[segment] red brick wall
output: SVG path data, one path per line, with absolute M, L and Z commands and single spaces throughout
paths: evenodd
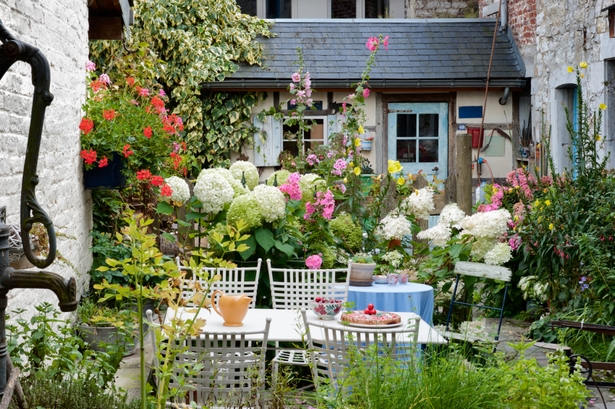
M 519 46 L 535 44 L 536 14 L 536 0 L 508 0 L 508 23 L 513 33 L 515 40 Z M 482 8 L 487 5 L 500 0 L 479 0 L 479 8 L 482 14 Z

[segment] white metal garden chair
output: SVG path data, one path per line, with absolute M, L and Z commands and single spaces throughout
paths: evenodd
M 263 329 L 258 331 L 218 332 L 205 332 L 195 337 L 187 337 L 184 344 L 176 346 L 178 352 L 173 361 L 173 374 L 169 381 L 169 388 L 177 388 L 181 391 L 173 401 L 167 403 L 166 407 L 184 407 L 192 401 L 200 407 L 215 407 L 219 404 L 223 407 L 249 407 L 259 400 L 265 387 L 266 354 L 271 318 L 267 318 Z M 152 337 L 154 356 L 158 354 L 155 334 L 151 333 Z M 150 323 L 154 319 L 149 309 L 146 313 Z M 156 371 L 158 368 L 158 361 L 155 357 L 154 364 Z
M 418 356 L 418 336 L 420 319 L 419 315 L 409 319 L 407 323 L 391 328 L 362 328 L 316 319 L 308 319 L 306 311 L 302 309 L 302 314 L 311 360 L 312 372 L 315 384 L 319 384 L 319 380 L 326 376 L 335 387 L 343 387 L 346 379 L 345 370 L 349 369 L 354 360 L 360 359 L 363 366 L 380 365 L 386 360 L 393 360 L 402 365 L 412 365 L 413 360 Z M 362 353 L 368 349 L 372 349 L 371 354 Z
M 267 262 L 272 300 L 273 309 L 306 309 L 311 307 L 311 302 L 317 297 L 331 298 L 345 302 L 347 301 L 350 272 L 350 261 L 346 268 L 328 269 L 297 269 L 272 267 L 270 258 Z M 279 364 L 286 364 L 306 366 L 310 363 L 307 351 L 303 349 L 285 349 L 277 351 L 276 355 L 272 361 L 272 384 L 275 389 Z
M 245 294 L 253 299 L 248 308 L 254 308 L 256 304 L 257 293 L 260 275 L 262 259 L 258 258 L 256 267 L 238 267 L 230 269 L 224 268 L 214 268 L 206 267 L 201 270 L 207 272 L 208 276 L 217 274 L 220 275 L 220 280 L 213 283 L 212 290 L 220 289 L 226 294 L 234 295 L 239 294 Z M 192 274 L 189 278 L 184 280 L 182 291 L 182 297 L 189 302 L 185 305 L 189 307 L 196 305 L 190 301 L 196 292 L 202 291 L 206 286 L 204 280 L 196 275 Z M 178 256 L 176 260 L 179 271 L 188 271 L 191 273 L 191 269 L 182 264 Z

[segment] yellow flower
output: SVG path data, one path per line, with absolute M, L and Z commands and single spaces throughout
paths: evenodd
M 545 204 L 546 206 L 550 206 L 551 204 L 550 200 L 545 200 Z
M 554 226 L 553 223 L 550 223 L 549 226 L 549 230 L 553 230 Z
M 607 105 L 603 103 L 602 103 L 599 105 L 599 109 L 604 111 L 605 109 L 606 111 Z
M 601 136 L 600 135 L 596 135 L 595 138 L 598 142 L 599 141 L 601 140 Z
M 548 191 L 548 190 L 546 187 L 544 190 L 543 188 L 543 193 L 547 193 Z
M 519 217 L 518 215 L 514 215 L 513 219 L 514 219 L 515 222 L 518 222 L 519 221 Z
M 360 138 L 356 138 L 355 137 L 354 142 L 355 147 L 357 147 L 361 146 L 361 142 Z
M 363 126 L 359 126 L 358 131 L 358 132 L 360 135 L 364 134 L 364 130 Z
M 574 68 L 572 66 L 568 66 L 567 71 L 568 69 L 569 74 L 570 73 L 574 72 Z
M 361 174 L 361 168 L 359 167 L 354 167 L 354 171 L 353 169 L 355 175 L 357 175 L 357 176 Z
M 388 172 L 392 174 L 392 173 L 396 173 L 401 171 L 402 169 L 402 167 L 399 161 L 392 160 L 388 160 Z
M 580 75 L 580 78 L 584 78 L 585 76 L 582 72 Z
M 348 163 L 347 167 L 352 168 L 354 167 L 354 163 L 352 161 Z
M 398 178 L 397 183 L 398 185 L 403 186 L 405 183 L 405 179 L 403 176 Z
M 348 182 L 347 178 L 344 178 L 343 181 L 344 183 L 348 183 Z
M 541 203 L 540 200 L 536 200 L 534 204 L 534 207 L 538 207 L 540 204 Z
M 511 187 L 512 188 L 508 188 L 508 192 L 510 193 L 513 192 L 513 188 Z
M 579 68 L 586 69 L 588 66 L 587 62 L 580 62 L 579 66 L 581 67 Z

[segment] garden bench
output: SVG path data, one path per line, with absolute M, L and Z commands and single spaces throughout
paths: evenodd
M 615 371 L 615 362 L 592 362 L 582 355 L 570 354 L 570 361 L 571 371 L 573 370 L 578 359 L 584 369 L 580 372 L 586 377 L 586 383 L 598 386 L 606 386 L 611 387 L 615 386 L 615 382 L 603 382 L 589 381 L 592 376 L 592 370 L 597 369 L 602 370 Z M 611 336 L 615 336 L 615 326 L 611 326 L 572 321 L 560 320 L 551 320 L 551 327 L 568 328 L 572 328 Z

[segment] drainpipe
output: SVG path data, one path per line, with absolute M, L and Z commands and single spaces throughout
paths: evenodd
M 500 30 L 501 31 L 506 30 L 508 23 L 508 8 L 507 3 L 508 5 L 508 0 L 500 0 L 501 25 Z

